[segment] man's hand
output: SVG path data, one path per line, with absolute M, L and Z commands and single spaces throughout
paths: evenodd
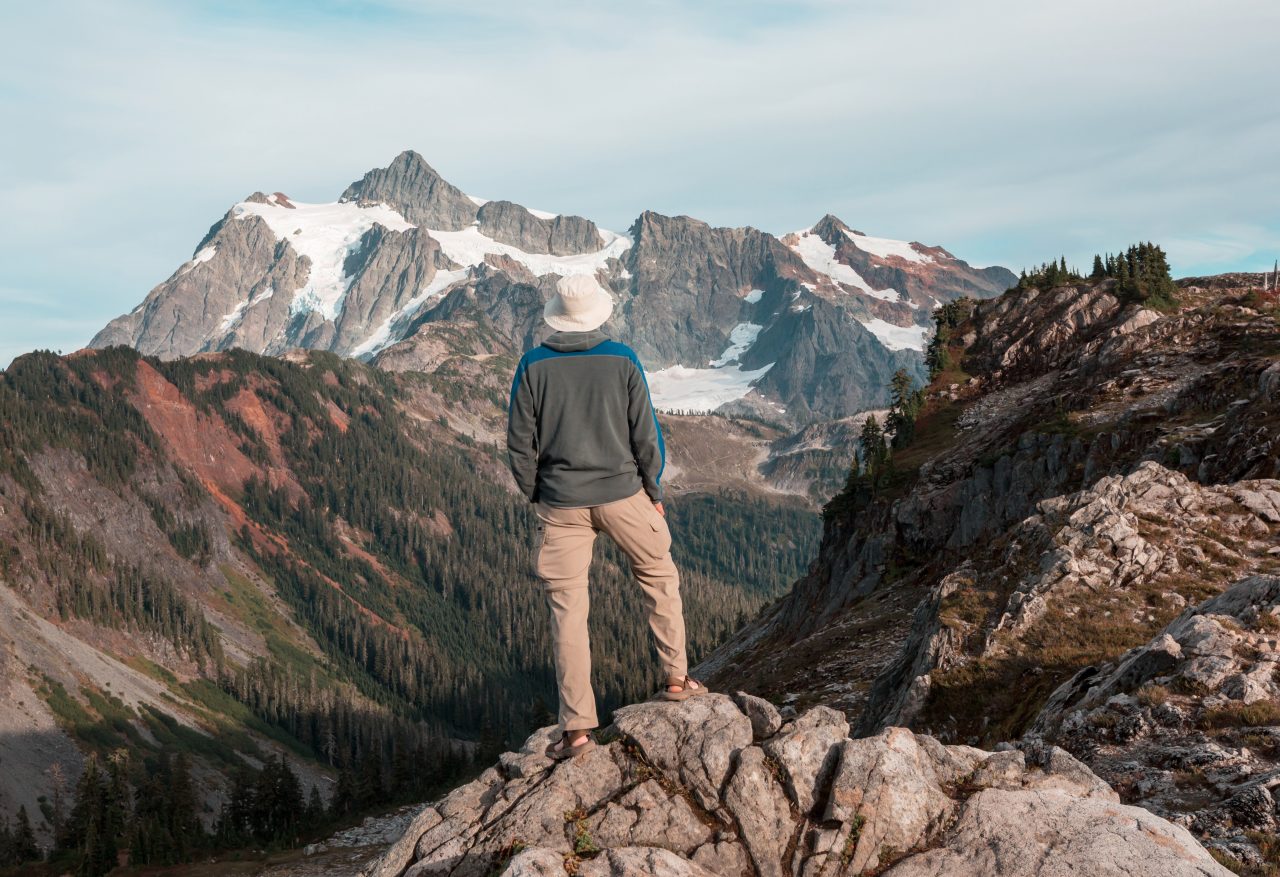
M 655 502 L 654 505 L 656 512 L 661 516 L 665 517 L 665 510 L 662 502 Z

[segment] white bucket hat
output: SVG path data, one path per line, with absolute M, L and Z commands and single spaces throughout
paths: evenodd
M 544 305 L 544 321 L 556 331 L 576 332 L 592 331 L 602 325 L 610 317 L 613 307 L 613 298 L 592 275 L 579 274 L 563 277 L 557 283 L 557 294 Z

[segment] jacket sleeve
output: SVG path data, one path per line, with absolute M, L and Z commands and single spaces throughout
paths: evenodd
M 531 502 L 536 500 L 537 470 L 536 414 L 531 390 L 526 379 L 526 362 L 522 359 L 514 376 L 510 395 L 507 440 L 509 463 L 511 471 L 520 490 Z
M 628 410 L 631 447 L 645 491 L 653 502 L 660 502 L 662 498 L 661 476 L 665 466 L 665 445 L 655 412 L 652 405 L 646 378 L 641 365 L 634 358 L 628 386 L 629 398 Z

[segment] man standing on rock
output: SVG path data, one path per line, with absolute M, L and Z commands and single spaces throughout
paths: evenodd
M 607 337 L 599 328 L 612 313 L 613 299 L 592 276 L 576 275 L 560 279 L 555 296 L 544 307 L 544 321 L 555 331 L 542 345 L 524 353 L 514 376 L 509 403 L 508 445 L 510 466 L 519 487 L 534 505 L 537 522 L 534 568 L 545 589 L 552 614 L 552 633 L 559 697 L 560 739 L 548 747 L 547 754 L 556 759 L 580 755 L 595 746 L 589 731 L 598 725 L 590 674 L 588 573 L 596 534 L 604 531 L 623 550 L 640 585 L 667 680 L 660 697 L 676 701 L 705 692 L 705 686 L 688 676 L 685 630 L 677 571 L 670 552 L 672 538 L 665 519 L 660 481 L 666 453 L 641 364 L 632 349 Z

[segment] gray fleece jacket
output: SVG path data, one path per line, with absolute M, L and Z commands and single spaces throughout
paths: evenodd
M 570 508 L 600 505 L 632 496 L 642 488 L 655 503 L 662 499 L 661 476 L 665 463 L 665 445 L 651 402 L 643 369 L 633 350 L 596 330 L 589 332 L 558 332 L 523 356 L 514 375 L 509 402 L 508 446 L 510 467 L 520 489 L 531 500 L 557 507 Z

